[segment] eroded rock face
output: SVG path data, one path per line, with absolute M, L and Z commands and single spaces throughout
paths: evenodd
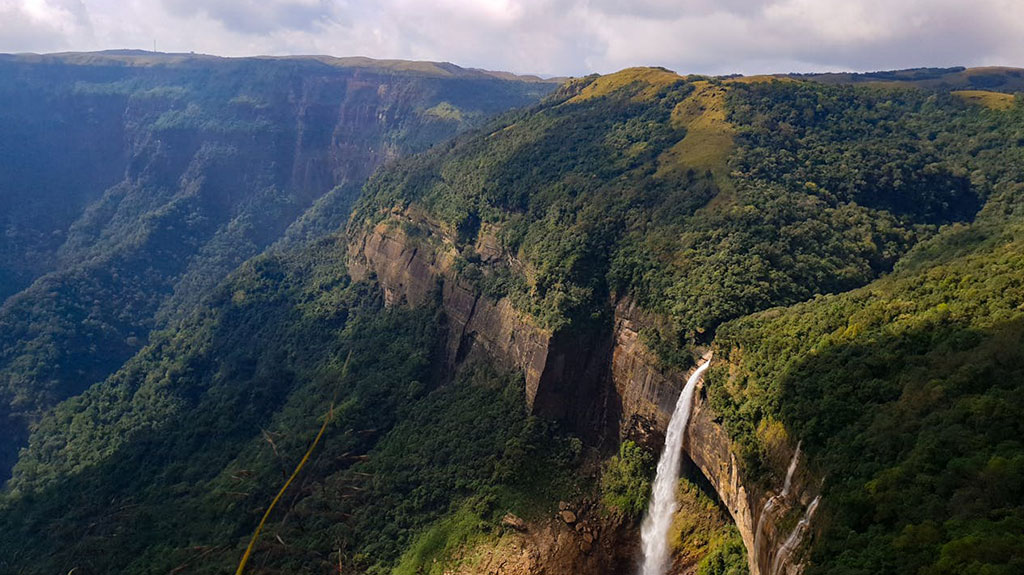
M 456 270 L 457 250 L 452 238 L 456 235 L 420 214 L 408 210 L 393 212 L 370 229 L 353 235 L 349 247 L 349 272 L 355 280 L 362 280 L 374 274 L 383 291 L 387 305 L 418 305 L 438 297 L 448 319 L 446 350 L 448 365 L 454 365 L 474 353 L 483 353 L 505 368 L 524 373 L 527 404 L 535 414 L 565 421 L 592 439 L 600 438 L 609 420 L 603 383 L 610 343 L 607 334 L 555 334 L 539 325 L 531 316 L 516 309 L 508 298 L 493 299 L 479 293 L 475 286 L 460 276 Z M 494 265 L 519 266 L 515 259 L 502 251 L 493 230 L 483 228 L 473 248 L 484 260 Z
M 454 575 L 579 575 L 585 573 L 618 574 L 626 575 L 634 570 L 635 540 L 628 525 L 624 525 L 616 518 L 601 518 L 585 512 L 583 517 L 573 525 L 567 524 L 560 517 L 528 524 L 521 529 L 508 528 L 499 538 L 466 549 L 454 562 L 456 566 L 445 572 Z
M 667 427 L 677 400 L 689 374 L 672 370 L 664 370 L 658 367 L 657 359 L 640 339 L 640 331 L 650 320 L 628 300 L 623 300 L 616 308 L 615 331 L 611 370 L 611 380 L 622 403 L 623 416 L 620 421 L 620 434 L 623 438 L 650 434 L 653 429 L 659 437 Z M 684 446 L 689 456 L 710 482 L 733 518 L 748 549 L 753 549 L 754 518 L 750 508 L 749 495 L 741 480 L 728 437 L 723 429 L 716 423 L 703 395 L 698 391 Z M 751 559 L 751 573 L 755 575 L 759 573 L 756 562 Z
M 663 433 L 669 423 L 678 398 L 689 374 L 678 372 L 665 372 L 656 368 L 658 358 L 641 342 L 640 331 L 649 320 L 630 300 L 625 299 L 616 306 L 614 321 L 614 331 L 610 370 L 611 382 L 620 401 L 622 413 L 619 432 L 620 436 L 627 437 L 639 431 L 644 434 L 654 430 Z
M 595 438 L 645 438 L 657 449 L 689 373 L 663 368 L 640 338 L 641 329 L 653 321 L 626 298 L 615 307 L 613 324 L 603 334 L 553 334 L 537 325 L 530 316 L 515 309 L 507 298 L 492 301 L 456 273 L 457 251 L 452 232 L 409 210 L 393 212 L 369 230 L 354 235 L 350 244 L 350 272 L 357 281 L 375 274 L 389 305 L 419 305 L 437 296 L 449 319 L 447 360 L 453 366 L 472 353 L 483 353 L 506 368 L 520 371 L 526 376 L 526 402 L 535 413 L 565 421 L 580 433 Z M 743 478 L 728 436 L 699 390 L 684 448 L 717 493 L 738 527 L 746 546 L 752 575 L 794 574 L 802 567 L 785 562 L 772 566 L 779 549 L 789 535 L 777 528 L 782 519 L 815 496 L 802 480 L 795 483 L 786 497 L 775 497 L 763 521 L 759 521 L 767 503 L 783 489 L 765 492 Z M 503 253 L 493 233 L 481 233 L 474 248 L 484 261 L 497 265 L 516 265 L 510 255 Z M 519 557 L 497 572 L 536 573 L 549 549 L 528 551 L 521 541 Z
M 526 402 L 533 407 L 543 372 L 547 365 L 551 333 L 537 326 L 530 317 L 514 309 L 507 297 L 496 301 L 479 294 L 475 288 L 459 277 L 455 269 L 457 251 L 447 232 L 424 217 L 397 211 L 371 229 L 368 233 L 355 237 L 349 248 L 350 257 L 349 272 L 354 279 L 361 280 L 374 273 L 383 290 L 387 305 L 409 304 L 416 307 L 439 295 L 449 321 L 447 355 L 449 365 L 461 360 L 479 347 L 500 364 L 509 369 L 522 371 L 526 378 Z M 408 230 L 415 230 L 416 237 L 411 237 Z
M 688 427 L 685 447 L 690 457 L 712 484 L 719 497 L 730 513 L 742 537 L 748 551 L 754 549 L 755 532 L 755 514 L 751 507 L 751 501 L 757 498 L 745 486 L 739 472 L 735 455 L 731 452 L 729 440 L 721 426 L 714 421 L 714 415 L 707 406 L 706 400 L 699 394 L 699 401 L 695 401 L 694 410 Z M 752 575 L 761 573 L 760 562 L 752 553 L 747 553 Z
M 788 491 L 781 485 L 767 492 L 742 476 L 728 436 L 708 404 L 703 382 L 697 392 L 684 446 L 690 458 L 708 480 L 731 515 L 748 550 L 748 558 L 751 575 L 794 575 L 802 571 L 802 565 L 792 563 L 792 556 L 778 559 L 780 549 L 791 533 L 780 530 L 780 523 L 789 514 L 802 511 L 816 495 L 816 488 L 798 459 Z M 677 398 L 690 374 L 659 368 L 656 357 L 640 340 L 640 330 L 651 321 L 628 300 L 623 300 L 616 308 L 611 369 L 611 379 L 622 406 L 620 433 L 622 438 L 663 434 L 671 417 Z

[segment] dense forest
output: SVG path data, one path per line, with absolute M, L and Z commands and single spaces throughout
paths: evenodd
M 431 372 L 439 320 L 436 309 L 382 311 L 379 293 L 367 284 L 351 284 L 345 276 L 344 253 L 337 238 L 327 238 L 299 255 L 265 255 L 243 266 L 184 328 L 162 333 L 110 380 L 63 404 L 39 427 L 10 484 L 10 505 L 5 511 L 4 558 L 15 566 L 36 553 L 42 540 L 50 550 L 32 567 L 49 573 L 71 563 L 88 572 L 165 572 L 187 564 L 195 572 L 223 573 L 233 567 L 236 546 L 242 543 L 282 480 L 302 455 L 325 417 L 330 418 L 322 448 L 298 491 L 303 503 L 272 527 L 289 546 L 259 557 L 279 569 L 316 572 L 339 560 L 329 554 L 339 552 L 355 567 L 368 570 L 383 560 L 393 563 L 434 517 L 459 508 L 472 532 L 498 509 L 510 508 L 525 516 L 550 483 L 570 481 L 563 472 L 581 453 L 525 411 L 515 379 L 481 365 L 465 365 L 452 386 L 438 388 Z M 83 538 L 76 518 L 96 518 Z M 47 518 L 62 515 L 66 529 L 54 529 Z M 406 463 L 418 459 L 431 473 L 423 475 Z M 71 497 L 74 515 L 63 515 Z
M 974 184 L 985 190 L 986 205 L 971 225 L 950 226 L 912 250 L 890 275 L 861 289 L 755 315 L 724 325 L 715 344 L 732 355 L 739 372 L 712 371 L 711 398 L 735 438 L 749 470 L 763 469 L 771 447 L 764 431 L 781 422 L 790 435 L 801 438 L 824 479 L 830 524 L 813 552 L 810 573 L 1017 573 L 1024 567 L 1024 452 L 1022 446 L 1024 298 L 1022 223 L 1024 181 L 1018 167 L 1024 159 L 1024 143 L 1019 138 L 1024 115 L 1019 104 L 1007 111 L 957 119 L 958 130 L 944 137 L 943 150 L 954 152 Z
M 394 162 L 378 158 L 301 196 L 292 178 L 307 178 L 309 164 L 278 166 L 298 137 L 267 117 L 276 107 L 257 87 L 217 76 L 200 84 L 230 91 L 146 116 L 153 124 L 119 126 L 155 149 L 128 155 L 126 172 L 96 174 L 73 185 L 84 195 L 44 221 L 35 209 L 9 219 L 37 226 L 2 245 L 11 261 L 0 272 L 10 294 L 0 311 L 0 382 L 6 418 L 39 417 L 0 497 L 0 573 L 221 573 L 235 569 L 267 507 L 300 462 L 305 465 L 266 521 L 246 573 L 593 573 L 630 571 L 657 456 L 659 432 L 636 434 L 638 415 L 606 407 L 588 422 L 598 398 L 565 408 L 578 416 L 553 419 L 532 411 L 524 400 L 527 370 L 473 350 L 453 357 L 447 343 L 461 320 L 448 303 L 453 284 L 510 309 L 552 342 L 612 340 L 625 301 L 640 310 L 640 340 L 662 374 L 683 374 L 709 348 L 716 354 L 701 394 L 727 438 L 748 494 L 769 494 L 781 484 L 790 452 L 798 442 L 821 504 L 797 555 L 809 573 L 1013 574 L 1024 568 L 1024 244 L 1024 110 L 1016 71 L 922 70 L 861 76 L 700 77 L 654 68 L 567 80 L 538 104 L 486 118 L 539 95 L 548 84 L 460 75 L 448 80 L 415 69 L 407 116 L 368 137 Z M 681 504 L 670 533 L 677 571 L 705 575 L 742 575 L 758 567 L 710 479 L 691 461 L 677 487 Z M 442 270 L 431 298 L 406 306 L 374 273 L 355 281 L 356 251 L 371 234 L 411 243 L 407 252 Z M 137 79 L 52 97 L 79 103 L 109 92 L 143 111 L 148 91 L 175 92 Z M 615 342 L 600 370 L 582 371 L 578 387 L 610 394 Z M 178 160 L 168 131 L 205 134 Z M 242 98 L 251 115 L 206 111 Z M 16 199 L 29 175 L 3 174 Z M 808 501 L 784 517 L 780 530 L 793 530 Z M 519 569 L 519 550 L 530 548 L 541 560 Z M 0 97 L 23 98 L 26 87 L 11 82 Z M 543 564 L 543 537 L 562 544 Z
M 4 230 L 0 242 L 0 477 L 7 477 L 28 428 L 44 411 L 107 377 L 146 344 L 150 330 L 170 326 L 190 312 L 232 269 L 272 245 L 281 247 L 322 236 L 343 224 L 363 182 L 379 164 L 428 147 L 511 107 L 529 105 L 553 86 L 530 79 L 502 79 L 483 73 L 427 63 L 401 70 L 395 63 L 322 59 L 233 59 L 106 53 L 90 55 L 0 58 L 0 217 Z

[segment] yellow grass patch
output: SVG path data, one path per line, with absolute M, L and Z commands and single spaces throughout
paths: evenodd
M 441 102 L 431 108 L 426 110 L 423 114 L 441 119 L 455 120 L 461 122 L 464 118 L 461 110 L 448 102 Z
M 1004 93 L 981 90 L 962 90 L 958 91 L 953 91 L 952 94 L 971 104 L 980 105 L 993 110 L 1006 110 L 1014 106 L 1015 98 L 1013 95 Z
M 659 68 L 636 67 L 627 69 L 611 74 L 600 76 L 588 85 L 578 94 L 569 100 L 569 102 L 578 102 L 593 98 L 604 96 L 634 83 L 646 84 L 646 86 L 635 98 L 641 101 L 651 99 L 662 88 L 684 79 L 674 72 Z
M 686 136 L 671 148 L 663 153 L 659 159 L 659 174 L 679 169 L 711 172 L 720 190 L 727 197 L 731 197 L 733 187 L 728 175 L 727 159 L 732 150 L 734 128 L 726 119 L 725 101 L 726 87 L 705 81 L 694 82 L 695 91 L 673 110 L 671 120 L 675 126 L 687 128 Z

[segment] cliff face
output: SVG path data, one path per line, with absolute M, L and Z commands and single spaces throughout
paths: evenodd
M 561 502 L 565 510 L 546 520 L 527 522 L 512 516 L 505 516 L 503 523 L 504 529 L 500 537 L 466 549 L 454 562 L 458 567 L 446 572 L 455 575 L 575 575 L 583 573 L 629 573 L 635 569 L 636 539 L 630 528 L 617 517 L 605 517 L 588 500 L 577 507 Z
M 798 459 L 788 491 L 782 484 L 767 492 L 756 483 L 743 476 L 727 434 L 709 405 L 702 382 L 698 389 L 684 447 L 689 457 L 711 485 L 736 524 L 748 551 L 748 560 L 752 575 L 774 575 L 778 573 L 798 573 L 803 569 L 787 555 L 776 561 L 786 540 L 792 534 L 780 528 L 781 522 L 789 515 L 797 512 L 813 500 L 815 493 Z M 627 298 L 616 307 L 613 350 L 610 369 L 611 381 L 621 404 L 620 437 L 655 436 L 659 438 L 668 425 L 680 392 L 690 374 L 661 368 L 656 357 L 640 340 L 640 330 L 652 321 Z
M 416 307 L 439 294 L 449 321 L 448 338 L 446 346 L 448 363 L 453 363 L 482 350 L 506 369 L 522 370 L 526 378 L 527 404 L 533 408 L 542 376 L 547 366 L 552 333 L 537 326 L 526 314 L 516 311 L 506 297 L 495 301 L 478 294 L 474 287 L 458 277 L 455 268 L 457 252 L 449 234 L 422 216 L 396 211 L 363 235 L 356 235 L 353 244 L 349 246 L 349 271 L 354 280 L 362 280 L 374 273 L 383 290 L 387 305 L 408 304 Z M 410 230 L 415 230 L 416 237 L 410 236 Z
M 86 58 L 64 56 L 7 56 L 0 58 L 0 147 L 0 212 L 0 382 L 0 481 L 5 480 L 32 423 L 57 403 L 106 378 L 143 346 L 154 328 L 171 326 L 185 317 L 236 267 L 274 244 L 295 245 L 340 229 L 363 182 L 382 163 L 407 153 L 419 151 L 507 109 L 531 103 L 555 87 L 550 82 L 508 80 L 475 71 L 388 63 L 253 58 L 227 59 L 181 56 L 96 54 Z
M 590 437 L 598 437 L 605 429 L 607 396 L 601 389 L 601 363 L 607 356 L 608 343 L 599 335 L 570 337 L 552 332 L 537 324 L 532 317 L 516 309 L 508 298 L 492 299 L 480 293 L 476 286 L 458 274 L 456 269 L 457 251 L 451 234 L 421 215 L 407 212 L 394 212 L 367 232 L 354 234 L 349 249 L 349 272 L 356 281 L 375 275 L 389 305 L 403 304 L 416 305 L 438 296 L 449 321 L 446 346 L 447 361 L 451 366 L 473 354 L 483 353 L 506 369 L 522 371 L 526 381 L 526 403 L 534 413 L 569 422 Z M 473 249 L 485 260 L 496 265 L 519 265 L 514 259 L 501 252 L 492 230 L 483 229 Z
M 482 295 L 456 272 L 457 250 L 451 234 L 419 214 L 395 211 L 370 229 L 354 233 L 349 246 L 350 272 L 356 280 L 376 276 L 389 305 L 417 305 L 438 296 L 450 322 L 447 344 L 447 360 L 454 364 L 470 354 L 482 352 L 505 367 L 523 372 L 526 379 L 526 403 L 536 413 L 561 419 L 582 434 L 602 439 L 608 436 L 643 438 L 658 445 L 688 374 L 661 368 L 655 355 L 642 343 L 639 330 L 651 320 L 626 298 L 616 306 L 611 333 L 572 338 L 542 329 L 527 315 L 515 309 L 506 297 L 496 301 Z M 766 492 L 742 475 L 728 437 L 700 389 L 689 426 L 685 448 L 691 460 L 709 482 L 739 528 L 747 550 L 752 575 L 794 574 L 803 569 L 788 556 L 775 560 L 789 535 L 779 525 L 811 500 L 815 493 L 806 487 L 802 468 L 790 488 Z M 474 249 L 496 265 L 518 265 L 506 254 L 502 254 L 491 234 L 481 233 Z

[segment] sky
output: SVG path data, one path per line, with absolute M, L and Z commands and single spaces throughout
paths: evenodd
M 0 0 L 0 52 L 47 52 L 134 48 L 172 52 L 196 52 L 229 56 L 311 54 L 447 61 L 463 66 L 547 75 L 578 75 L 610 72 L 636 65 L 663 66 L 681 73 L 745 74 L 842 70 L 863 71 L 928 66 L 1024 65 L 1024 0 L 310 0 Z

